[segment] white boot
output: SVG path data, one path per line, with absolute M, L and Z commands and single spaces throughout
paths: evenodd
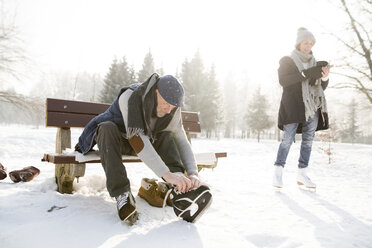
M 313 183 L 307 175 L 307 168 L 300 168 L 298 169 L 297 184 L 300 185 L 304 185 L 308 188 L 316 188 L 316 184 Z
M 273 180 L 273 186 L 278 188 L 282 188 L 283 186 L 282 176 L 283 168 L 282 166 L 277 166 L 275 165 Z

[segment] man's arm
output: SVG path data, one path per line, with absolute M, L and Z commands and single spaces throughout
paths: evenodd
M 182 124 L 180 121 L 179 126 L 175 132 L 175 141 L 177 146 L 180 153 L 181 159 L 188 175 L 194 175 L 192 174 L 198 175 L 196 160 L 185 132 L 182 126 Z
M 193 188 L 197 188 L 202 184 L 198 175 L 198 172 L 196 160 L 185 132 L 183 128 L 181 121 L 178 128 L 175 133 L 175 141 L 177 145 L 181 158 L 182 161 L 185 167 L 188 177 L 191 181 L 192 185 Z
M 169 168 L 165 164 L 152 145 L 149 138 L 144 134 L 140 134 L 132 137 L 128 140 L 130 144 L 138 156 L 157 176 L 162 177 L 166 181 L 172 184 L 176 185 L 179 191 L 183 192 L 187 190 L 192 187 L 192 183 L 189 179 L 182 175 L 180 175 L 170 172 Z M 119 105 L 124 121 L 125 126 L 127 126 L 128 116 L 128 100 L 132 92 L 131 90 L 128 90 L 122 94 L 119 99 Z

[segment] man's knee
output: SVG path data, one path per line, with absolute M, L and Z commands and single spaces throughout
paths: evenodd
M 120 138 L 120 132 L 116 124 L 110 121 L 105 121 L 107 122 L 103 122 L 98 125 L 97 134 L 97 141 L 107 138 L 112 137 L 110 138 L 115 137 Z

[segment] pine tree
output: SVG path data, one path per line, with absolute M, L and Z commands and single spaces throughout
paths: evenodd
M 161 68 L 156 69 L 156 73 L 160 76 L 164 76 L 165 74 L 163 67 L 159 67 Z M 176 78 L 178 77 L 176 76 L 175 76 Z
M 120 62 L 115 58 L 110 66 L 109 71 L 106 75 L 104 80 L 104 84 L 103 88 L 101 92 L 100 101 L 104 103 L 111 103 L 114 101 L 122 87 L 134 83 L 135 78 L 134 77 L 134 72 L 133 68 L 129 68 L 128 64 L 124 56 Z
M 151 51 L 149 51 L 146 55 L 144 59 L 144 61 L 142 65 L 142 69 L 138 72 L 138 82 L 141 83 L 145 82 L 155 71 L 155 66 L 152 54 L 151 55 Z
M 182 80 L 185 90 L 186 95 L 185 98 L 185 109 L 190 111 L 194 111 L 196 112 L 200 111 L 202 95 L 202 91 L 203 85 L 206 85 L 207 77 L 204 72 L 204 66 L 199 51 L 197 51 L 194 57 L 190 62 L 186 59 L 182 66 L 181 80 Z
M 186 59 L 182 65 L 181 79 L 185 90 L 185 105 L 184 109 L 189 111 L 200 112 L 200 118 L 201 126 L 206 132 L 208 137 L 210 137 L 212 130 L 216 130 L 222 118 L 221 105 L 222 100 L 219 89 L 214 66 L 213 65 L 209 73 L 205 71 L 202 59 L 198 50 L 190 62 Z
M 341 131 L 341 135 L 342 139 L 343 142 L 348 141 L 354 144 L 359 137 L 361 133 L 359 130 L 359 127 L 357 121 L 357 103 L 354 98 L 353 98 L 350 103 L 349 108 L 346 127 Z
M 216 78 L 215 68 L 216 67 L 212 66 L 210 71 L 207 76 L 207 80 L 205 86 L 203 88 L 203 92 L 201 100 L 201 106 L 200 112 L 201 112 L 200 116 L 203 127 L 206 131 L 206 137 L 210 139 L 212 131 L 216 131 L 216 136 L 218 136 L 217 132 L 218 128 L 222 121 L 222 111 L 220 107 L 222 104 L 222 99 L 221 94 L 219 88 L 219 84 Z
M 271 127 L 274 123 L 275 122 L 271 121 L 269 115 L 267 114 L 268 108 L 268 102 L 265 96 L 260 93 L 260 88 L 258 88 L 254 94 L 253 97 L 248 106 L 247 112 L 245 116 L 245 119 L 247 122 L 252 131 L 257 134 L 257 139 L 259 143 L 260 139 L 260 135 L 262 131 Z
M 236 81 L 231 73 L 225 78 L 224 83 L 224 90 L 225 122 L 225 130 L 224 137 L 227 138 L 234 138 L 235 134 L 235 130 L 237 125 L 237 103 L 238 105 L 237 98 L 237 88 Z

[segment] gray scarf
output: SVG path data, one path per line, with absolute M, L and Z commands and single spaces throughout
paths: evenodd
M 315 85 L 311 86 L 308 79 L 302 81 L 302 93 L 305 109 L 305 115 L 306 121 L 316 113 L 319 108 L 322 113 L 327 111 L 327 105 L 323 89 L 321 85 L 321 79 L 316 79 Z M 312 54 L 306 54 L 299 51 L 296 49 L 292 52 L 291 56 L 297 67 L 300 72 L 305 69 L 303 63 L 308 63 L 309 67 L 308 68 L 312 67 L 316 65 L 316 60 Z
M 149 137 L 151 141 L 155 141 L 157 133 L 164 129 L 168 126 L 174 115 L 177 109 L 178 108 L 173 109 L 170 114 L 168 114 L 163 117 L 156 117 L 156 110 L 157 102 L 155 90 L 156 88 L 156 84 L 159 78 L 158 74 L 154 73 L 143 83 L 136 88 L 133 92 L 128 101 L 128 118 L 127 135 L 127 139 L 129 139 L 136 135 L 138 135 L 141 133 L 145 134 Z M 150 127 L 151 125 L 151 121 L 155 121 L 154 127 L 153 131 Z

